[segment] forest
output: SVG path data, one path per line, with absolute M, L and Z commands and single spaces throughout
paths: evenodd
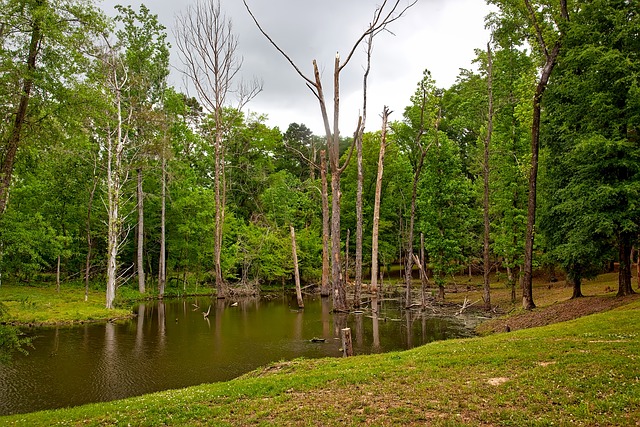
M 210 0 L 188 7 L 169 31 L 149 7 L 118 6 L 115 18 L 108 17 L 95 2 L 78 0 L 0 0 L 0 285 L 45 282 L 58 287 L 74 282 L 105 291 L 108 309 L 125 289 L 161 297 L 194 288 L 220 297 L 256 293 L 272 287 L 293 289 L 296 267 L 302 286 L 317 285 L 324 296 L 331 295 L 335 312 L 359 308 L 363 289 L 376 293 L 377 285 L 400 266 L 409 304 L 418 274 L 434 291 L 426 296 L 444 299 L 446 285 L 463 273 L 484 275 L 484 305 L 491 309 L 489 271 L 498 272 L 527 310 L 535 306 L 531 283 L 534 275 L 565 276 L 579 298 L 581 282 L 615 266 L 619 269 L 618 296 L 632 294 L 631 279 L 640 222 L 640 1 L 628 0 L 487 0 L 496 10 L 485 18 L 492 37 L 477 51 L 473 69 L 462 70 L 452 86 L 440 89 L 427 69 L 403 112 L 373 111 L 366 106 L 367 65 L 351 63 L 351 55 L 336 59 L 332 84 L 324 87 L 318 73 L 306 76 L 260 26 L 260 17 L 251 15 L 275 52 L 292 65 L 291 73 L 317 97 L 326 132 L 316 136 L 304 123 L 291 123 L 285 131 L 265 124 L 269 112 L 247 113 L 247 106 L 261 90 L 261 82 L 240 82 L 241 47 L 220 3 Z M 362 71 L 364 97 L 360 125 L 342 134 L 333 131 L 339 108 L 339 79 L 345 67 Z M 411 5 L 384 1 L 354 47 L 375 56 L 375 37 L 411 12 Z M 168 84 L 172 51 L 166 37 L 173 30 L 184 74 L 196 90 L 194 97 Z

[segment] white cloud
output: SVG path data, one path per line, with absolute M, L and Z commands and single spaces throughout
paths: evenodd
M 375 40 L 368 96 L 368 130 L 379 128 L 379 115 L 384 104 L 395 111 L 392 119 L 399 119 L 425 68 L 430 70 L 439 87 L 449 87 L 455 80 L 460 68 L 470 68 L 475 48 L 482 48 L 488 40 L 488 34 L 484 28 L 484 18 L 489 9 L 483 0 L 418 0 L 417 4 L 407 12 L 406 16 L 390 25 L 389 30 L 395 34 L 382 34 Z M 326 95 L 330 98 L 332 91 L 333 58 L 338 50 L 343 60 L 370 20 L 379 1 L 363 0 L 246 0 L 263 27 L 308 76 L 312 75 L 312 60 L 317 59 L 323 73 Z M 264 81 L 264 91 L 247 106 L 251 111 L 268 115 L 270 126 L 278 126 L 284 131 L 291 122 L 304 123 L 318 134 L 324 133 L 318 103 L 303 81 L 286 61 L 257 30 L 240 0 L 222 0 L 222 8 L 233 21 L 234 29 L 239 37 L 239 52 L 244 58 L 243 75 L 247 78 L 258 77 Z M 362 80 L 365 58 L 363 44 L 347 68 L 343 71 L 341 85 L 341 133 L 348 136 L 353 132 L 362 104 Z M 186 9 L 189 2 L 179 2 L 168 0 L 157 0 L 147 4 L 169 30 L 171 40 L 175 14 Z M 127 1 L 105 0 L 102 6 L 109 12 L 115 4 L 130 4 L 136 7 L 142 2 L 131 0 Z M 174 72 L 170 82 L 179 87 L 183 85 L 181 77 Z M 171 63 L 178 67 L 180 63 L 175 52 Z

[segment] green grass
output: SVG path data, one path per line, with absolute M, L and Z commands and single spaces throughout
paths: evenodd
M 344 359 L 298 360 L 276 363 L 231 381 L 162 392 L 119 401 L 0 418 L 0 425 L 39 426 L 61 425 L 82 426 L 239 425 L 275 426 L 288 425 L 367 425 L 500 426 L 635 426 L 640 414 L 640 301 L 622 308 L 545 327 L 470 339 L 435 342 L 409 351 Z
M 122 307 L 111 310 L 105 308 L 106 299 L 104 291 L 89 290 L 88 301 L 84 302 L 84 289 L 77 286 L 69 287 L 64 285 L 58 294 L 53 286 L 1 285 L 0 290 L 0 300 L 5 304 L 7 311 L 1 321 L 20 324 L 46 324 L 104 320 L 131 316 L 132 312 L 126 303 Z

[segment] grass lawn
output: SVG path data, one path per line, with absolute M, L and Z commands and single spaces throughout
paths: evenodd
M 546 326 L 467 339 L 436 342 L 408 351 L 343 359 L 297 360 L 273 364 L 231 381 L 162 392 L 119 401 L 0 418 L 0 425 L 39 426 L 61 425 L 82 426 L 128 425 L 137 426 L 184 425 L 246 426 L 321 425 L 546 426 L 636 426 L 640 417 L 640 298 L 630 298 L 624 306 L 608 311 Z M 604 283 L 594 281 L 587 284 L 584 291 L 599 289 Z M 510 316 L 518 314 L 515 308 Z

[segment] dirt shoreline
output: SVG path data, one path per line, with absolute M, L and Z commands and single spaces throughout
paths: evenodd
M 611 295 L 604 295 L 588 296 L 556 302 L 550 305 L 528 311 L 520 311 L 513 314 L 494 318 L 481 323 L 477 328 L 477 332 L 482 335 L 543 326 L 575 319 L 580 317 L 611 310 L 623 306 L 640 299 L 640 294 L 636 293 L 625 297 L 618 297 Z

